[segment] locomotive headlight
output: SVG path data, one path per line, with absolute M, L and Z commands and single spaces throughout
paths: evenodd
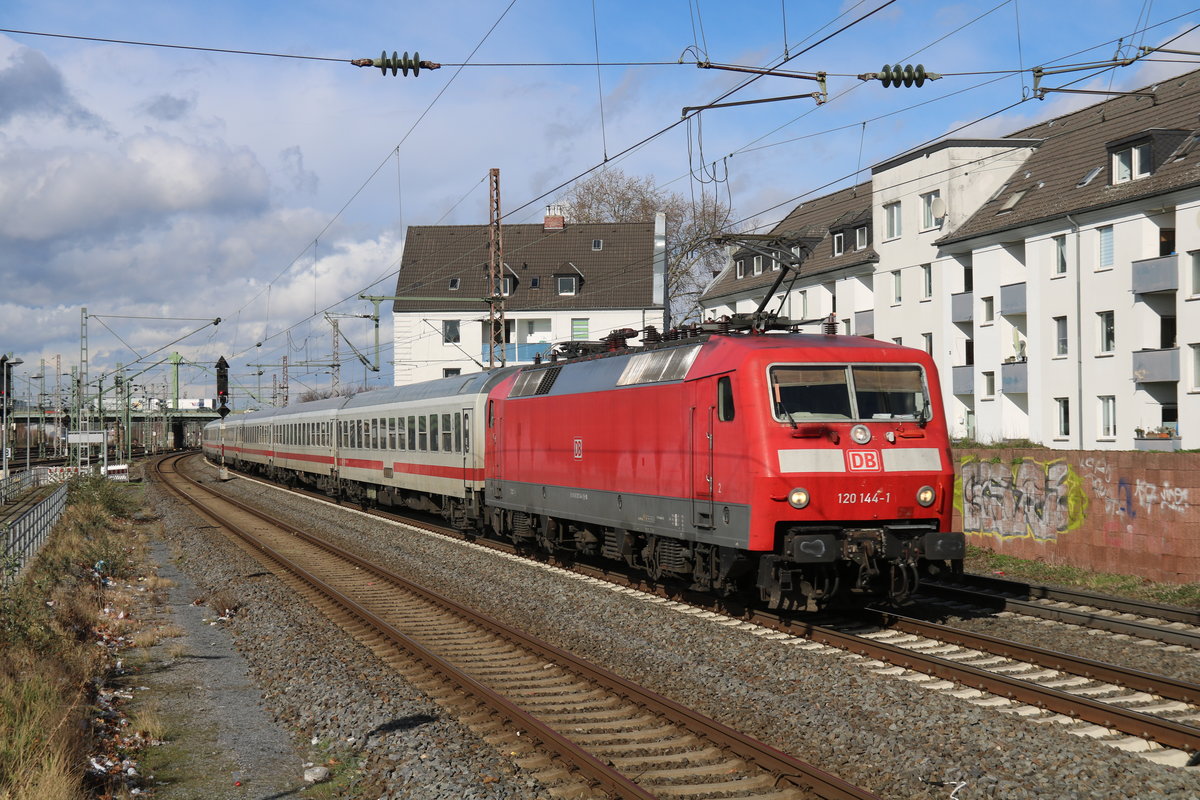
M 851 428 L 850 435 L 853 441 L 860 445 L 866 445 L 872 438 L 870 431 L 865 425 L 857 424 Z
M 927 485 L 920 488 L 916 495 L 917 502 L 924 507 L 928 507 L 932 505 L 936 498 L 936 491 L 930 486 Z
M 810 496 L 808 491 L 803 488 L 795 488 L 789 492 L 788 497 L 789 504 L 798 509 L 802 509 L 808 505 L 810 501 Z

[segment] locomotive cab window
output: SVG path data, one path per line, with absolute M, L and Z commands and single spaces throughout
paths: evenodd
M 732 421 L 734 418 L 734 399 L 732 390 L 731 379 L 728 375 L 718 379 L 717 386 L 717 396 L 718 418 L 721 421 Z
M 834 420 L 927 419 L 930 410 L 922 368 L 917 365 L 780 365 L 771 367 L 769 376 L 774 416 L 780 421 L 793 423 L 798 420 Z

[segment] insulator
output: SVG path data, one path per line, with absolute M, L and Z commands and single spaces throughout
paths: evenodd
M 910 87 L 914 85 L 921 87 L 927 79 L 932 80 L 942 77 L 935 73 L 928 73 L 922 65 L 889 65 L 885 64 L 877 75 L 884 87 L 892 86 L 897 87 L 903 86 Z
M 822 333 L 826 335 L 836 335 L 838 332 L 838 323 L 836 315 L 831 313 L 822 323 Z
M 652 325 L 647 325 L 644 331 L 642 338 L 644 344 L 655 344 L 662 341 L 662 337 L 659 333 L 656 327 Z
M 407 77 L 410 69 L 414 77 L 419 75 L 421 69 L 431 70 L 440 68 L 441 64 L 428 61 L 422 61 L 418 52 L 414 52 L 411 57 L 406 51 L 402 56 L 395 51 L 388 57 L 386 51 L 382 51 L 379 59 L 355 59 L 349 62 L 355 66 L 378 67 L 386 77 L 389 68 L 393 76 L 400 72 Z

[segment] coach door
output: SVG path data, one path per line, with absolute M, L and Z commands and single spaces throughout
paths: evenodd
M 463 473 L 464 497 L 472 497 L 472 484 L 475 479 L 475 474 L 473 458 L 471 452 L 472 448 L 471 437 L 471 430 L 472 409 L 463 407 L 461 415 L 461 449 Z M 456 438 L 458 438 L 459 431 L 456 431 Z
M 714 466 L 713 427 L 716 411 L 714 403 L 713 381 L 705 380 L 695 383 L 694 388 L 696 401 L 691 409 L 690 438 L 690 451 L 693 525 L 698 528 L 710 530 L 713 526 L 714 478 L 713 470 Z

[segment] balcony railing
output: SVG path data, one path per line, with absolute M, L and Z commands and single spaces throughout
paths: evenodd
M 1028 394 L 1028 362 L 1024 361 L 1014 362 L 1001 364 L 1001 382 L 1003 394 Z
M 1179 347 L 1172 348 L 1136 351 L 1132 353 L 1132 365 L 1133 379 L 1138 383 L 1163 382 L 1178 382 L 1180 378 L 1180 368 Z
M 968 291 L 951 295 L 951 316 L 952 322 L 958 323 L 971 322 L 973 318 L 973 292 Z
M 549 343 L 539 343 L 523 344 L 509 343 L 503 345 L 504 361 L 508 363 L 530 363 L 534 361 L 534 356 L 540 354 L 545 358 L 553 345 Z M 482 345 L 481 349 L 482 361 L 486 363 L 489 356 L 489 345 Z M 500 349 L 496 348 L 496 358 L 500 357 Z
M 1027 310 L 1026 289 L 1026 282 L 1005 285 L 1000 287 L 1000 315 L 1025 315 Z
M 952 366 L 952 390 L 954 395 L 969 395 L 974 394 L 974 373 L 975 367 L 972 365 Z
M 1170 255 L 1136 261 L 1132 262 L 1132 292 L 1141 294 L 1159 292 L 1176 291 L 1179 287 L 1178 262 L 1178 254 Z

